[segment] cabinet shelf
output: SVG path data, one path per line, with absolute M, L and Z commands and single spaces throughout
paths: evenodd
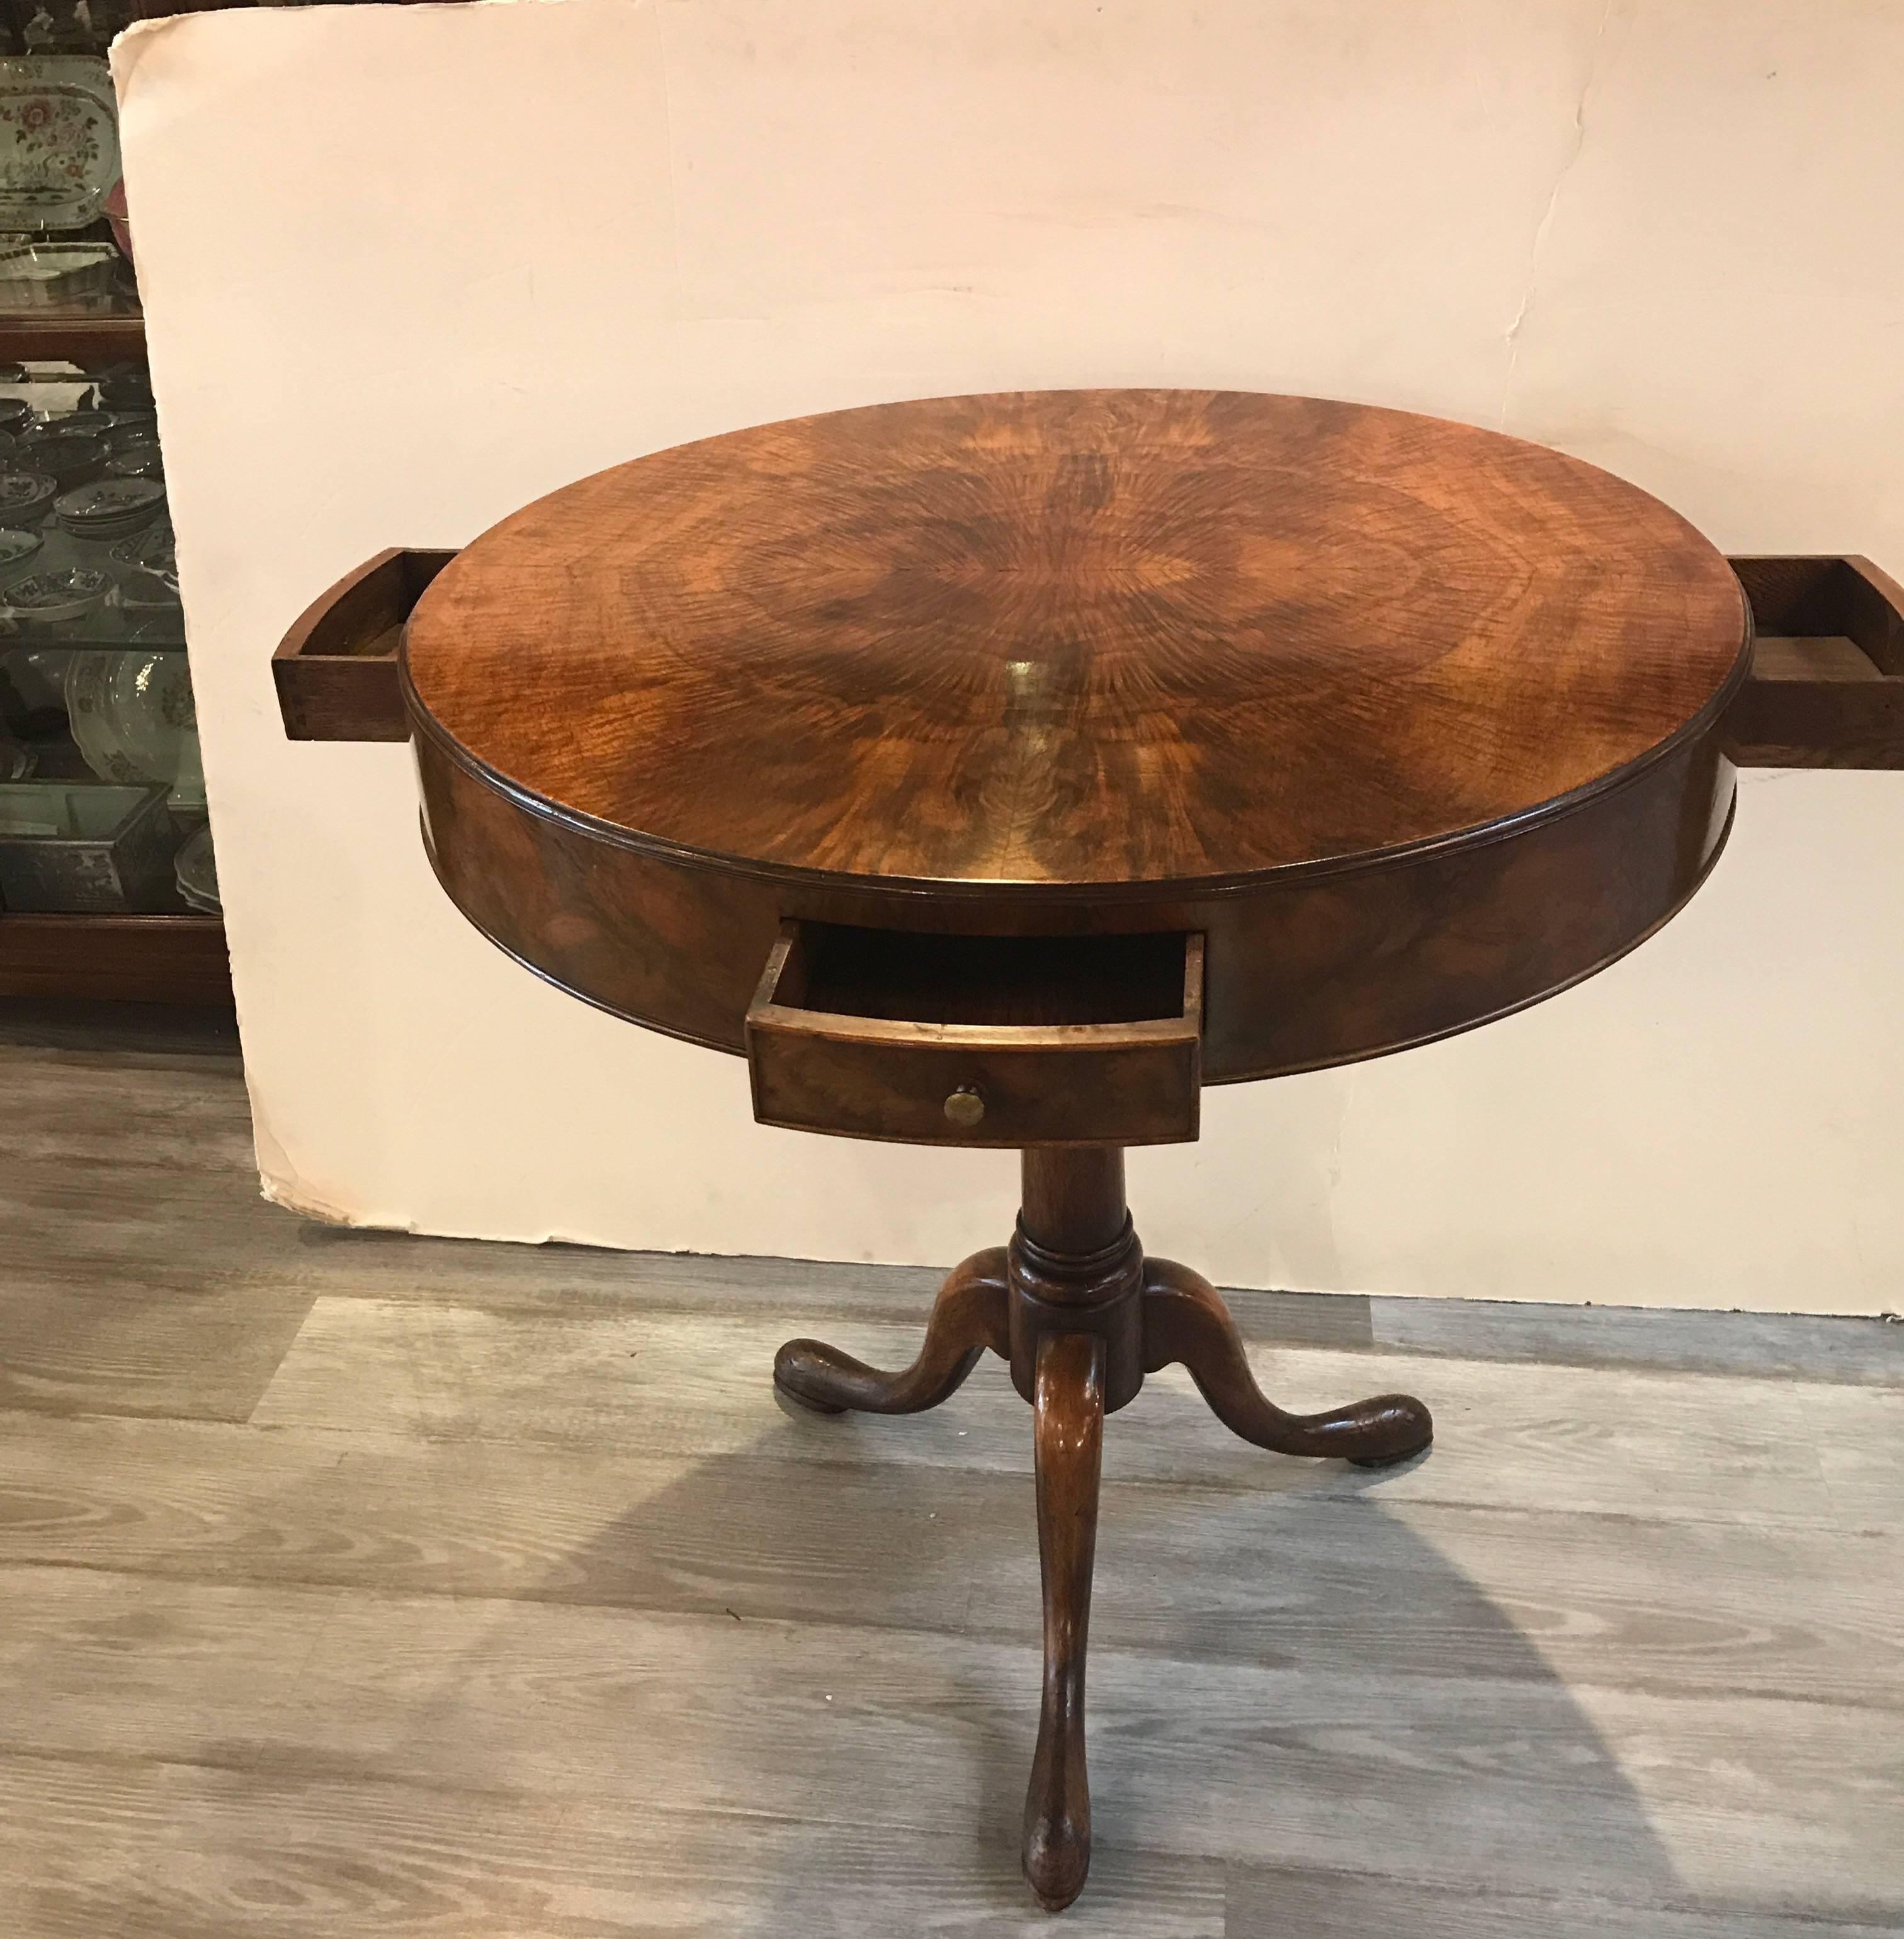
M 0 912 L 0 996 L 141 1001 L 206 1006 L 230 1005 L 232 990 L 224 924 L 218 917 L 196 915 L 59 915 Z
M 32 315 L 17 312 L 0 314 L 0 364 L 62 360 L 84 367 L 116 363 L 145 363 L 147 357 L 145 320 L 142 313 L 49 312 Z

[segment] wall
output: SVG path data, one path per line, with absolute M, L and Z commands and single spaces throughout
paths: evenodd
M 444 1233 L 939 1262 L 1003 1236 L 1014 1197 L 1009 1155 L 920 1153 L 764 1131 L 750 1122 L 744 1067 L 621 1025 L 541 986 L 465 927 L 427 876 L 405 749 L 286 744 L 267 663 L 284 625 L 336 574 L 386 543 L 457 545 L 534 495 L 639 452 L 762 419 L 885 398 L 1014 386 L 1174 383 L 1320 391 L 1498 425 L 1596 460 L 1668 498 L 1729 550 L 1857 549 L 1904 568 L 1904 253 L 1898 251 L 1904 9 L 1749 0 L 562 0 L 562 4 L 258 9 L 186 17 L 134 31 L 116 50 L 127 165 L 265 1190 L 316 1215 Z M 1232 1283 L 1839 1311 L 1904 1305 L 1904 1016 L 1893 970 L 1904 939 L 1904 776 L 1748 775 L 1731 852 L 1711 885 L 1659 939 L 1573 994 L 1468 1037 L 1354 1069 L 1208 1094 L 1202 1144 L 1132 1158 L 1145 1237 Z

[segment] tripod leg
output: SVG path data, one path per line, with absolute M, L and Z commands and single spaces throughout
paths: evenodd
M 1430 1444 L 1433 1420 L 1424 1404 L 1408 1395 L 1388 1394 L 1310 1416 L 1290 1414 L 1270 1402 L 1257 1385 L 1230 1313 L 1214 1289 L 1199 1274 L 1166 1259 L 1147 1259 L 1143 1316 L 1145 1371 L 1153 1371 L 1173 1362 L 1182 1362 L 1216 1416 L 1235 1434 L 1258 1446 L 1291 1455 L 1342 1457 L 1359 1466 L 1381 1466 L 1409 1457 Z
M 992 1248 L 974 1255 L 952 1271 L 937 1295 L 918 1355 L 911 1365 L 895 1373 L 879 1371 L 822 1342 L 804 1338 L 787 1341 L 775 1355 L 775 1384 L 789 1398 L 818 1412 L 837 1413 L 850 1409 L 890 1414 L 923 1411 L 946 1399 L 961 1384 L 987 1347 L 1008 1359 L 1007 1260 L 1004 1248 Z
M 1084 1726 L 1086 1657 L 1098 1504 L 1104 1410 L 1104 1343 L 1093 1336 L 1060 1334 L 1043 1339 L 1037 1352 L 1034 1433 L 1043 1609 L 1043 1686 L 1040 1727 L 1024 1816 L 1024 1870 L 1034 1893 L 1046 1910 L 1059 1910 L 1075 1899 L 1085 1883 L 1092 1848 Z

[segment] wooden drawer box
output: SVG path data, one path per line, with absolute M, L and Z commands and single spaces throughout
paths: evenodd
M 746 1039 L 757 1119 L 784 1128 L 891 1140 L 971 1147 L 1193 1140 L 1199 1125 L 1203 938 L 1181 933 L 1058 938 L 946 936 L 788 921 L 771 954 L 746 1021 Z
M 299 616 L 273 655 L 273 672 L 287 738 L 298 740 L 401 742 L 410 738 L 398 677 L 398 653 L 404 625 L 429 584 L 455 554 L 453 549 L 392 549 L 378 553 L 328 589 Z
M 1753 610 L 1756 638 L 1750 675 L 1726 717 L 1727 752 L 1741 766 L 1904 769 L 1904 588 L 1866 559 L 1850 556 L 1736 556 L 1730 560 Z

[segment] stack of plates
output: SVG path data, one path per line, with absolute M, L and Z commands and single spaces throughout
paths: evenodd
M 76 538 L 114 542 L 150 523 L 166 502 L 163 485 L 151 479 L 108 477 L 82 486 L 59 497 L 54 508 L 60 526 Z
M 54 479 L 62 489 L 68 489 L 87 479 L 97 477 L 103 469 L 107 451 L 100 438 L 83 432 L 62 429 L 56 419 L 41 425 L 17 437 L 14 456 L 17 462 Z

